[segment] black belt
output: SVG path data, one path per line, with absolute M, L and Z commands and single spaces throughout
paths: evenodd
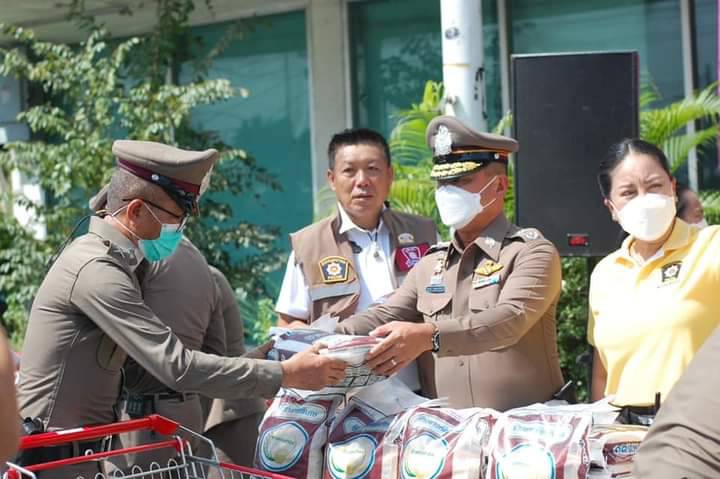
M 652 425 L 654 418 L 657 413 L 658 409 L 656 406 L 649 406 L 645 407 L 639 406 L 623 406 L 619 414 L 617 421 L 623 424 L 640 425 L 648 426 Z
M 194 398 L 198 395 L 194 393 L 187 393 L 174 391 L 169 389 L 162 392 L 151 394 L 139 394 L 129 393 L 126 398 L 125 408 L 128 415 L 132 418 L 140 418 L 157 412 L 157 401 L 175 400 L 181 402 L 183 402 Z

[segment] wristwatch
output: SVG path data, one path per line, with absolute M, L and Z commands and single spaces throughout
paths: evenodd
M 432 336 L 432 352 L 435 353 L 439 352 L 440 348 L 440 337 L 438 328 L 435 325 L 435 330 Z

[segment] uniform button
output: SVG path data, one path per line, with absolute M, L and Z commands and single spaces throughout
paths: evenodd
M 459 366 L 463 367 L 465 364 L 465 363 L 463 360 L 459 360 Z
M 106 240 L 104 240 L 103 243 L 106 246 L 110 246 L 110 241 Z

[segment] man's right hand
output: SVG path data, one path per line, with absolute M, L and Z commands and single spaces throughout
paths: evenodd
M 315 344 L 309 349 L 296 354 L 289 359 L 282 362 L 283 375 L 282 386 L 288 388 L 292 388 L 308 390 L 319 390 L 326 386 L 330 386 L 339 383 L 345 376 L 345 372 L 347 365 L 344 361 L 319 354 L 320 349 L 324 346 L 320 344 Z

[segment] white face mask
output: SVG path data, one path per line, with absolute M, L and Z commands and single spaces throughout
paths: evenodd
M 650 193 L 633 198 L 619 211 L 613 206 L 616 210 L 620 225 L 627 233 L 643 241 L 655 241 L 662 237 L 669 229 L 676 215 L 676 207 L 674 198 L 666 195 Z
M 491 185 L 497 177 L 495 175 L 479 193 L 473 193 L 453 185 L 446 185 L 438 187 L 435 192 L 435 198 L 442 221 L 444 224 L 457 230 L 462 228 L 468 224 L 488 206 L 494 202 L 496 198 L 484 206 L 481 202 L 481 193 Z
M 706 219 L 704 217 L 700 222 L 694 223 L 693 223 L 690 225 L 700 229 L 703 229 L 709 226 Z

